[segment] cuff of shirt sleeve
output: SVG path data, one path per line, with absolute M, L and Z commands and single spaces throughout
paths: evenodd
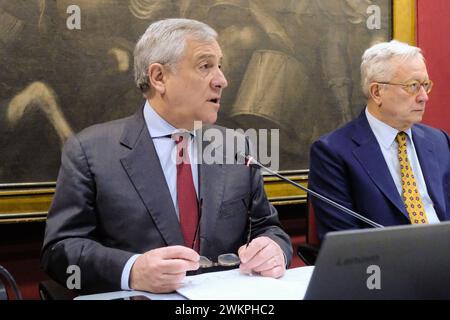
M 121 289 L 124 290 L 132 290 L 129 286 L 129 281 L 131 270 L 132 267 L 137 258 L 141 255 L 140 254 L 136 254 L 129 258 L 129 259 L 125 265 L 123 271 L 122 270 L 121 283 Z

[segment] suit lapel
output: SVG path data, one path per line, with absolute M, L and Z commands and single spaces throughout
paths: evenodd
M 363 111 L 356 123 L 355 132 L 352 138 L 359 146 L 354 149 L 353 153 L 361 165 L 373 181 L 385 196 L 387 198 L 392 202 L 403 215 L 409 219 L 409 216 L 404 206 L 404 204 L 397 190 L 377 141 L 370 127 L 366 117 Z
M 199 200 L 201 204 L 200 239 L 200 253 L 211 252 L 212 244 L 210 240 L 215 229 L 223 197 L 225 182 L 225 166 L 221 164 L 205 164 L 200 161 L 199 168 Z M 198 141 L 198 146 L 202 146 L 199 149 L 198 159 L 204 161 L 202 156 L 204 151 L 209 151 L 205 148 L 209 145 L 209 141 L 203 141 L 203 135 L 200 135 Z M 222 145 L 215 148 L 216 152 L 219 151 L 222 156 Z
M 184 243 L 180 226 L 166 181 L 153 143 L 144 121 L 142 107 L 126 124 L 121 140 L 121 144 L 131 149 L 130 153 L 120 161 L 121 162 L 136 190 L 146 207 L 159 231 L 167 245 L 183 245 Z
M 445 220 L 444 211 L 444 203 L 443 192 L 439 192 L 437 189 L 439 185 L 439 171 L 440 173 L 437 157 L 435 157 L 435 150 L 434 145 L 431 141 L 426 139 L 424 131 L 420 127 L 414 126 L 412 128 L 414 144 L 420 165 L 427 188 L 428 193 L 432 200 L 437 213 L 441 221 Z

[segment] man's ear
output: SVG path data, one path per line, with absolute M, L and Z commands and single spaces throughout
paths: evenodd
M 372 100 L 379 106 L 381 106 L 382 102 L 382 100 L 380 92 L 380 84 L 376 83 L 371 83 L 369 87 L 369 95 Z
M 166 80 L 165 74 L 166 70 L 162 64 L 158 63 L 152 63 L 148 68 L 148 77 L 152 88 L 157 92 L 161 94 L 164 94 L 165 90 L 165 78 Z

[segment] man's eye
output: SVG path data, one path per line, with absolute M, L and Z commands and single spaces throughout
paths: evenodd
M 417 91 L 415 90 L 419 89 L 420 85 L 418 82 L 414 82 L 414 83 L 409 84 L 409 86 L 412 91 Z
M 208 64 L 203 64 L 203 66 L 202 64 L 200 68 L 203 69 L 207 69 L 211 66 Z

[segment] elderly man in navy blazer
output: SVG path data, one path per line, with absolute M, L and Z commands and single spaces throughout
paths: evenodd
M 420 123 L 433 85 L 428 75 L 425 60 L 419 48 L 393 40 L 389 42 L 377 44 L 366 50 L 362 57 L 361 72 L 362 87 L 367 99 L 367 105 L 358 118 L 319 139 L 311 146 L 309 183 L 311 188 L 350 209 L 384 226 L 427 223 L 436 223 L 450 219 L 450 141 L 447 133 Z M 311 199 L 315 210 L 319 238 L 323 238 L 328 231 L 364 228 L 369 227 L 365 223 L 336 209 L 317 199 Z
M 218 34 L 204 23 L 186 19 L 167 19 L 152 23 L 137 44 L 134 52 L 136 84 L 146 96 L 146 102 L 133 116 L 88 128 L 68 140 L 64 148 L 55 196 L 48 216 L 46 232 L 42 252 L 42 265 L 51 277 L 65 285 L 68 279 L 67 269 L 75 264 L 81 272 L 81 290 L 85 292 L 114 291 L 124 289 L 143 290 L 156 293 L 170 292 L 182 286 L 187 272 L 199 269 L 202 255 L 212 261 L 228 265 L 230 261 L 217 259 L 225 253 L 238 254 L 241 272 L 277 278 L 283 275 L 293 255 L 289 236 L 281 229 L 277 213 L 266 197 L 260 172 L 243 165 L 224 162 L 206 162 L 196 148 L 209 146 L 200 138 L 201 130 L 195 130 L 194 121 L 200 121 L 214 128 L 214 132 L 224 133 L 226 129 L 211 125 L 216 121 L 222 91 L 228 84 L 221 70 L 222 51 L 216 39 Z

